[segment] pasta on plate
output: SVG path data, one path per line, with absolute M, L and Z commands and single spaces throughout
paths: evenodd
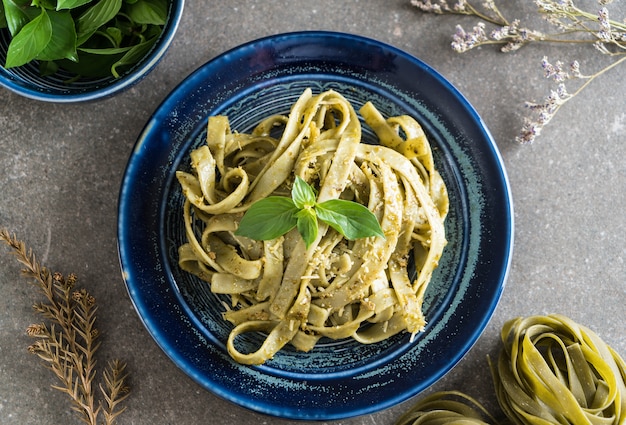
M 176 175 L 185 197 L 183 212 L 188 242 L 179 247 L 179 266 L 209 283 L 212 292 L 229 297 L 223 317 L 233 325 L 226 346 L 233 360 L 245 364 L 263 364 L 289 343 L 299 350 L 311 351 L 321 338 L 339 339 L 350 338 L 365 344 L 378 342 L 405 330 L 413 336 L 423 330 L 426 322 L 422 311 L 423 296 L 446 243 L 444 220 L 448 210 L 448 197 L 445 183 L 435 168 L 430 145 L 419 123 L 408 115 L 386 118 L 368 101 L 358 112 L 379 139 L 379 145 L 362 142 L 362 126 L 354 107 L 340 94 L 332 90 L 315 95 L 307 88 L 292 106 L 289 114 L 268 116 L 248 134 L 232 131 L 227 116 L 213 116 L 208 118 L 207 143 L 191 151 L 191 172 L 178 171 Z M 318 202 L 334 199 L 350 200 L 366 206 L 377 218 L 385 236 L 348 240 L 328 225 L 320 223 L 317 238 L 308 248 L 296 228 L 273 240 L 259 241 L 236 235 L 238 224 L 246 211 L 257 201 L 270 196 L 289 196 L 296 175 L 316 189 Z M 242 350 L 238 340 L 247 333 L 261 333 L 263 342 L 253 349 Z

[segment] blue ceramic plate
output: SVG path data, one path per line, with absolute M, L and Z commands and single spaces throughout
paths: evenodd
M 409 399 L 435 382 L 458 362 L 482 333 L 498 302 L 507 276 L 512 247 L 513 221 L 510 189 L 498 150 L 479 116 L 465 98 L 439 74 L 417 59 L 393 47 L 358 36 L 324 32 L 303 32 L 272 36 L 240 46 L 208 62 L 184 80 L 157 109 L 140 136 L 128 164 L 120 192 L 118 233 L 121 266 L 131 299 L 148 330 L 167 355 L 198 384 L 221 397 L 255 411 L 286 418 L 314 420 L 332 420 L 375 412 Z M 275 113 L 285 113 L 307 86 L 317 93 L 331 88 L 343 94 L 357 109 L 369 99 L 386 115 L 408 114 L 419 120 L 433 144 L 436 163 L 448 187 L 451 207 L 446 223 L 448 243 L 425 297 L 424 310 L 429 324 L 412 343 L 404 333 L 374 345 L 361 345 L 351 340 L 323 343 L 307 354 L 286 348 L 262 366 L 241 366 L 230 359 L 224 345 L 230 327 L 221 317 L 222 305 L 206 285 L 177 268 L 177 247 L 185 241 L 182 214 L 183 199 L 174 171 L 188 167 L 190 150 L 205 142 L 207 116 L 226 113 L 234 130 L 247 131 L 263 117 Z M 364 128 L 365 139 L 374 137 Z

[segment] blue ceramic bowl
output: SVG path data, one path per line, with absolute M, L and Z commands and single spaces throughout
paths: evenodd
M 312 420 L 333 420 L 380 411 L 405 400 L 430 386 L 456 365 L 482 333 L 497 305 L 508 273 L 513 240 L 512 202 L 507 177 L 497 148 L 482 120 L 463 96 L 437 72 L 413 56 L 378 41 L 347 34 L 323 32 L 302 32 L 272 36 L 246 44 L 216 57 L 186 78 L 163 102 L 146 125 L 129 160 L 120 191 L 118 233 L 121 267 L 131 300 L 150 334 L 171 360 L 202 387 L 241 406 L 277 417 Z M 182 213 L 184 199 L 175 176 L 176 170 L 188 168 L 190 151 L 205 142 L 207 117 L 221 113 L 229 116 L 231 128 L 245 133 L 268 114 L 285 113 L 307 86 L 317 93 L 331 88 L 341 93 L 358 109 L 368 99 L 385 115 L 410 114 L 421 123 L 433 145 L 434 158 L 450 193 L 450 211 L 446 220 L 448 244 L 425 295 L 424 310 L 428 325 L 412 342 L 405 333 L 376 344 L 364 345 L 348 340 L 322 342 L 307 354 L 287 346 L 262 366 L 247 366 L 235 363 L 226 352 L 225 342 L 231 327 L 221 316 L 223 304 L 204 282 L 180 270 L 177 264 L 177 247 L 186 241 Z M 364 137 L 374 143 L 373 132 L 364 128 Z
M 58 103 L 71 103 L 95 100 L 109 97 L 134 85 L 151 72 L 164 55 L 172 42 L 182 16 L 184 5 L 184 0 L 171 0 L 169 5 L 168 16 L 161 35 L 152 48 L 142 60 L 117 78 L 112 76 L 103 78 L 82 78 L 76 81 L 68 82 L 74 75 L 62 70 L 50 76 L 40 76 L 38 65 L 34 62 L 15 68 L 6 69 L 0 65 L 0 85 L 22 96 L 42 101 Z M 0 34 L 0 64 L 4 64 L 11 37 L 8 29 L 1 29 Z

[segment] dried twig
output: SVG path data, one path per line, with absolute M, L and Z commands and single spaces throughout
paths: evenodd
M 0 231 L 0 240 L 10 247 L 17 260 L 24 266 L 22 272 L 25 277 L 29 278 L 42 295 L 45 301 L 35 303 L 32 308 L 44 319 L 41 323 L 30 325 L 25 333 L 37 340 L 27 349 L 32 353 L 37 355 L 55 375 L 60 383 L 52 387 L 70 396 L 73 409 L 84 423 L 91 425 L 97 425 L 101 412 L 105 425 L 113 425 L 118 415 L 125 411 L 118 406 L 129 394 L 125 364 L 117 360 L 113 361 L 103 373 L 103 384 L 99 385 L 105 404 L 97 399 L 94 382 L 97 374 L 96 365 L 96 353 L 100 345 L 98 330 L 95 325 L 97 308 L 95 298 L 84 289 L 76 289 L 77 276 L 72 273 L 66 277 L 59 273 L 52 273 L 38 262 L 31 249 L 27 249 L 24 243 L 4 229 Z
M 411 4 L 422 11 L 427 13 L 473 16 L 480 21 L 470 30 L 465 30 L 461 25 L 457 25 L 451 44 L 453 50 L 460 53 L 485 45 L 499 45 L 502 52 L 513 52 L 531 43 L 552 43 L 589 44 L 601 53 L 614 59 L 612 63 L 592 74 L 584 75 L 580 72 L 578 60 L 571 62 L 571 72 L 565 72 L 561 61 L 551 65 L 545 56 L 542 61 L 546 77 L 554 81 L 557 86 L 542 102 L 524 102 L 531 112 L 530 116 L 525 118 L 523 126 L 516 140 L 521 143 L 532 143 L 561 107 L 588 86 L 593 80 L 626 61 L 626 22 L 609 18 L 609 10 L 606 6 L 612 0 L 598 0 L 600 7 L 597 13 L 588 12 L 577 6 L 574 0 L 535 0 L 538 12 L 555 30 L 550 34 L 523 26 L 519 20 L 507 19 L 497 6 L 494 0 L 483 0 L 479 6 L 468 0 L 459 0 L 453 6 L 449 0 L 410 0 Z M 572 91 L 566 90 L 565 80 L 578 80 L 578 87 Z M 487 31 L 487 24 L 494 26 L 491 31 Z

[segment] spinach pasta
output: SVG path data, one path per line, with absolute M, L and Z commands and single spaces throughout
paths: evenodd
M 423 330 L 426 322 L 422 312 L 423 296 L 446 243 L 444 220 L 448 210 L 448 198 L 445 184 L 435 168 L 430 145 L 419 123 L 409 116 L 385 118 L 369 101 L 359 111 L 365 122 L 378 137 L 380 144 L 363 144 L 361 123 L 352 105 L 340 94 L 331 90 L 315 95 L 307 88 L 292 106 L 289 114 L 268 116 L 248 134 L 231 131 L 227 116 L 213 116 L 208 119 L 207 143 L 191 152 L 191 172 L 177 171 L 177 177 L 185 197 L 183 212 L 188 242 L 179 247 L 179 266 L 208 282 L 213 292 L 229 298 L 223 317 L 234 325 L 227 342 L 227 349 L 235 361 L 245 364 L 263 364 L 288 343 L 300 350 L 309 352 L 322 337 L 334 339 L 352 338 L 363 344 L 378 342 L 404 330 L 412 336 Z M 296 228 L 272 240 L 256 240 L 235 234 L 243 216 L 258 201 L 271 196 L 289 196 L 297 176 L 314 188 L 318 202 L 339 199 L 356 202 L 368 208 L 376 216 L 384 235 L 349 240 L 331 226 L 321 222 L 313 242 L 305 244 Z M 238 349 L 237 337 L 251 332 L 264 334 L 263 344 L 251 351 Z M 416 276 L 413 280 L 409 269 L 410 262 L 415 264 Z

